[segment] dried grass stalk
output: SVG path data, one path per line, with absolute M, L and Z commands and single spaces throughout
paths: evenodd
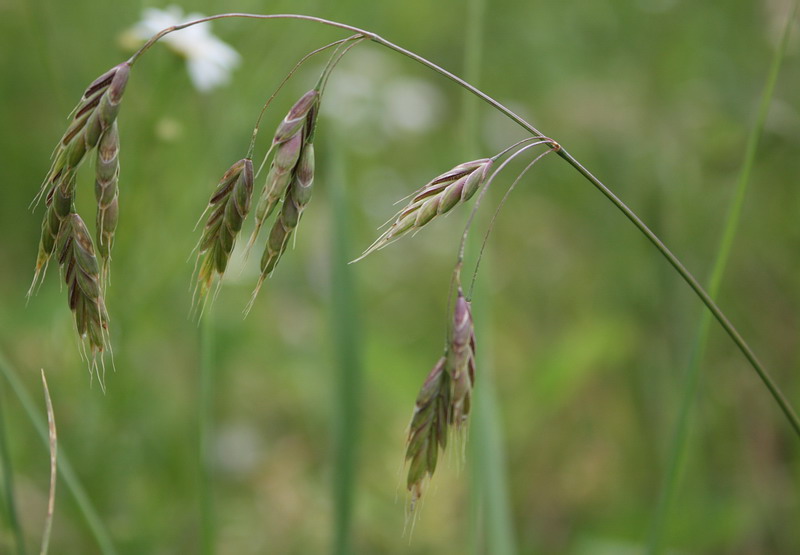
M 416 192 L 408 205 L 396 214 L 394 223 L 355 261 L 360 260 L 398 239 L 409 231 L 421 228 L 437 216 L 446 213 L 458 204 L 468 201 L 486 181 L 493 162 L 491 159 L 480 159 L 459 165 L 434 179 Z
M 204 301 L 216 275 L 221 277 L 224 273 L 237 238 L 241 230 L 243 222 L 249 212 L 253 187 L 253 168 L 252 161 L 246 158 L 238 161 L 231 166 L 222 177 L 210 199 L 204 214 L 210 211 L 200 240 L 197 246 L 197 257 L 198 269 L 196 295 L 196 300 Z
M 68 304 L 74 314 L 78 335 L 87 341 L 91 354 L 103 353 L 107 346 L 107 333 L 109 320 L 102 293 L 99 266 L 90 234 L 83 221 L 77 213 L 70 213 L 64 221 L 56 242 L 56 253 L 68 291 Z
M 111 250 L 118 221 L 119 208 L 118 204 L 119 150 L 119 137 L 116 120 L 109 129 L 105 131 L 101 137 L 97 148 L 95 194 L 97 203 L 96 226 L 96 233 L 98 252 L 102 260 L 102 268 L 103 282 L 106 283 L 108 276 Z

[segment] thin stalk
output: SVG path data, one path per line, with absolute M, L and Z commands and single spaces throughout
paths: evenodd
M 335 144 L 331 144 L 331 206 L 333 221 L 331 269 L 332 315 L 331 321 L 336 361 L 336 404 L 334 418 L 335 457 L 334 462 L 334 537 L 333 554 L 342 555 L 353 553 L 352 526 L 355 491 L 355 480 L 360 440 L 361 386 L 363 375 L 361 352 L 358 299 L 352 266 L 348 265 L 350 233 L 347 211 L 348 204 L 345 169 L 342 150 Z
M 213 364 L 214 344 L 212 315 L 210 311 L 201 317 L 199 337 L 200 351 L 199 402 L 198 406 L 199 428 L 199 485 L 201 538 L 201 554 L 210 555 L 215 552 L 215 521 L 213 495 L 213 403 L 214 371 Z
M 104 555 L 113 555 L 117 553 L 112 542 L 111 537 L 72 466 L 62 447 L 59 457 L 58 471 L 66 486 L 75 500 L 89 528 L 97 543 L 100 552 Z M 29 394 L 14 370 L 0 352 L 0 372 L 9 384 L 47 450 L 50 444 L 48 426 L 44 418 L 40 415 L 38 407 Z
M 679 274 L 711 312 L 751 365 L 780 407 L 796 434 L 800 437 L 800 421 L 791 406 L 751 349 L 713 300 L 694 277 L 662 242 L 638 217 L 630 208 L 566 150 L 553 141 L 560 156 L 592 184 L 648 238 Z M 166 34 L 200 23 L 226 18 L 273 19 L 294 19 L 314 22 L 358 33 L 383 46 L 393 50 L 417 62 L 456 83 L 499 111 L 536 137 L 546 138 L 538 129 L 498 101 L 461 78 L 419 55 L 389 41 L 369 31 L 341 23 L 312 16 L 293 14 L 278 14 L 266 15 L 239 13 L 229 13 L 211 16 L 164 29 L 155 35 L 127 61 L 131 65 L 158 40 Z
M 283 87 L 302 65 L 311 57 L 332 47 L 341 45 L 347 42 L 359 37 L 359 35 L 354 35 L 349 37 L 335 41 L 314 50 L 308 53 L 300 59 L 283 79 L 273 93 L 263 105 L 255 124 L 252 135 L 250 144 L 248 149 L 247 158 L 252 158 L 258 133 L 260 128 L 260 124 L 267 109 L 271 103 Z
M 481 458 L 487 447 L 487 437 L 482 433 L 478 433 L 477 427 L 472 427 L 468 443 L 470 487 L 468 491 L 469 499 L 469 523 L 467 541 L 467 547 L 470 555 L 478 555 L 485 552 L 486 533 L 484 527 L 488 488 L 485 479 L 486 473 L 481 471 L 483 467 Z M 464 74 L 467 79 L 477 82 L 482 61 L 483 45 L 482 17 L 485 6 L 485 0 L 469 0 L 467 5 L 466 36 L 464 43 Z M 479 100 L 473 95 L 464 95 L 462 109 L 463 133 L 463 155 L 465 159 L 471 159 L 480 153 L 479 128 Z M 452 324 L 451 307 L 454 283 L 451 279 L 451 290 L 448 295 L 447 319 L 448 325 L 447 342 Z M 473 401 L 472 420 L 482 419 L 483 408 L 479 402 Z M 482 338 L 489 332 L 479 319 L 475 322 L 476 332 Z M 477 353 L 480 358 L 479 363 L 487 362 L 482 350 Z M 457 269 L 459 273 L 463 254 L 459 254 Z
M 548 154 L 555 152 L 552 148 L 535 157 L 517 176 L 509 187 L 499 203 L 491 219 L 480 246 L 467 295 L 467 299 L 471 299 L 473 294 L 482 259 L 490 236 L 496 222 L 498 216 L 511 194 L 518 184 L 532 167 Z
M 14 490 L 13 469 L 9 445 L 6 430 L 3 402 L 4 398 L 2 389 L 0 389 L 0 464 L 2 465 L 3 481 L 3 486 L 8 524 L 12 532 L 18 555 L 26 555 L 24 539 L 17 510 L 16 501 Z
M 478 352 L 479 386 L 475 392 L 470 439 L 470 473 L 473 486 L 470 490 L 470 505 L 469 518 L 472 529 L 468 538 L 470 552 L 476 554 L 483 551 L 499 555 L 513 555 L 516 551 L 511 505 L 508 498 L 507 462 L 503 450 L 504 437 L 491 367 L 493 360 L 487 346 L 491 345 L 491 330 L 487 323 L 489 319 L 489 303 L 480 303 L 476 309 L 475 332 L 480 339 L 481 346 Z M 486 10 L 486 0 L 469 0 L 467 10 L 464 55 L 465 76 L 471 82 L 478 83 L 480 79 L 484 45 L 484 14 Z M 479 156 L 479 109 L 478 98 L 465 96 L 463 107 L 464 129 L 464 158 L 469 159 Z M 494 173 L 485 185 L 474 205 L 463 234 L 458 256 L 457 267 L 462 265 L 467 235 L 482 197 L 489 188 Z M 530 146 L 526 146 L 517 151 L 510 159 Z
M 700 372 L 700 365 L 707 346 L 712 314 L 704 311 L 700 320 L 688 369 L 685 374 L 678 414 L 675 424 L 666 472 L 655 511 L 648 541 L 647 554 L 656 555 L 662 551 L 667 519 L 677 489 L 682 463 L 685 457 L 688 439 L 690 412 L 697 394 Z M 733 198 L 729 207 L 721 240 L 708 284 L 708 293 L 712 299 L 716 299 L 731 252 L 738 227 L 750 178 L 779 73 L 788 44 L 791 28 L 800 3 L 795 2 L 787 18 L 778 49 L 774 54 L 761 97 L 754 125 L 748 134 L 742 166 L 737 181 Z
M 566 160 L 588 180 L 621 211 L 658 250 L 668 261 L 706 306 L 749 362 L 780 407 L 796 434 L 800 437 L 800 422 L 791 405 L 780 390 L 749 346 L 714 301 L 689 271 L 652 231 L 641 221 L 635 213 L 601 182 L 576 160 L 562 147 L 557 153 Z

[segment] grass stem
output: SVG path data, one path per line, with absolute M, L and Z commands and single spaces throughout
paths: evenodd
M 100 552 L 104 555 L 115 555 L 116 551 L 109 533 L 92 503 L 62 447 L 59 457 L 58 471 L 65 485 L 72 495 L 98 545 Z M 41 415 L 38 408 L 15 371 L 0 352 L 0 372 L 10 386 L 43 443 L 49 451 L 50 442 L 48 426 L 46 421 Z
M 14 489 L 13 468 L 4 415 L 4 397 L 2 389 L 0 389 L 0 465 L 2 465 L 2 473 L 6 517 L 16 545 L 16 551 L 18 555 L 26 555 L 24 537 L 21 527 L 16 504 L 16 499 Z
M 212 314 L 213 306 L 201 316 L 199 337 L 200 351 L 199 403 L 198 407 L 199 425 L 199 472 L 200 476 L 199 485 L 201 554 L 206 555 L 212 555 L 215 551 L 215 523 L 213 491 L 213 426 L 214 386 L 214 340 Z
M 331 321 L 335 352 L 336 368 L 335 446 L 334 473 L 334 554 L 345 555 L 353 552 L 352 527 L 355 491 L 355 480 L 360 439 L 361 387 L 363 380 L 363 367 L 361 354 L 358 297 L 353 276 L 354 266 L 348 265 L 350 236 L 345 163 L 341 149 L 336 141 L 331 141 L 330 149 L 331 183 L 331 206 L 333 223 L 331 269 L 332 315 Z
M 492 359 L 487 348 L 491 343 L 491 329 L 486 323 L 489 319 L 488 308 L 489 303 L 482 303 L 488 288 L 484 279 L 483 294 L 478 295 L 475 324 L 476 337 L 480 338 L 477 367 L 480 374 L 473 407 L 470 434 L 470 470 L 471 478 L 469 551 L 474 554 L 486 552 L 501 555 L 512 555 L 516 553 L 511 506 L 508 499 L 508 485 L 503 444 L 504 437 L 497 406 L 497 401 L 491 368 Z M 484 46 L 484 25 L 487 0 L 468 0 L 464 50 L 464 73 L 467 80 L 473 83 L 479 83 Z M 466 96 L 463 103 L 464 139 L 464 159 L 470 159 L 478 156 L 480 151 L 479 130 L 479 101 L 475 96 Z M 469 242 L 474 249 L 480 244 L 474 238 Z M 488 182 L 480 194 L 484 195 L 489 186 Z M 464 242 L 462 237 L 461 259 Z
M 705 310 L 700 320 L 688 368 L 684 376 L 681 399 L 668 458 L 667 468 L 654 515 L 648 540 L 647 554 L 656 555 L 661 552 L 669 510 L 676 493 L 682 462 L 685 458 L 688 439 L 690 412 L 697 393 L 701 364 L 708 340 L 712 314 Z M 762 135 L 782 62 L 785 54 L 792 25 L 799 7 L 796 1 L 787 19 L 779 45 L 774 54 L 761 97 L 754 125 L 748 135 L 742 164 L 731 204 L 729 208 L 722 237 L 708 284 L 708 294 L 713 299 L 717 298 L 741 216 L 748 185 L 750 180 L 759 142 Z
M 800 421 L 790 404 L 747 343 L 705 290 L 679 260 L 630 208 L 596 177 L 563 148 L 553 141 L 554 146 L 561 157 L 591 183 L 621 212 L 625 215 L 668 261 L 706 306 L 749 362 L 777 403 L 797 435 L 800 437 Z M 131 65 L 164 35 L 198 24 L 224 18 L 242 18 L 262 20 L 287 19 L 309 21 L 357 33 L 377 43 L 421 64 L 457 84 L 497 110 L 536 137 L 546 138 L 538 129 L 503 104 L 468 82 L 427 59 L 371 32 L 354 26 L 313 16 L 294 14 L 265 14 L 228 13 L 214 15 L 164 29 L 149 39 L 127 62 Z

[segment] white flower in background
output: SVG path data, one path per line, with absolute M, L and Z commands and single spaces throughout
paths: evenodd
M 240 56 L 237 51 L 211 33 L 210 23 L 202 23 L 164 36 L 159 42 L 163 43 L 174 52 L 185 59 L 190 77 L 195 87 L 200 91 L 205 92 L 229 82 L 231 72 L 240 62 Z M 192 13 L 184 15 L 181 8 L 173 5 L 164 9 L 148 8 L 143 11 L 142 20 L 124 34 L 122 39 L 124 44 L 140 44 L 167 27 L 202 18 L 202 14 Z
M 336 69 L 325 93 L 323 116 L 331 117 L 348 137 L 348 145 L 362 153 L 372 153 L 387 147 L 392 141 L 426 133 L 440 125 L 447 106 L 438 88 L 423 79 L 401 74 L 387 54 L 374 51 L 357 51 L 348 55 Z

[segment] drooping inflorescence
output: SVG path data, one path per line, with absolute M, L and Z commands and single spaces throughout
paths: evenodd
M 391 243 L 410 231 L 421 228 L 437 216 L 446 213 L 458 204 L 468 201 L 486 181 L 494 160 L 487 158 L 463 163 L 438 176 L 415 193 L 408 205 L 398 212 L 393 223 L 356 261 L 360 260 Z
M 470 305 L 459 286 L 445 352 L 437 362 L 427 377 L 417 397 L 410 427 L 405 458 L 408 463 L 407 488 L 410 492 L 412 509 L 422 494 L 426 479 L 431 477 L 436 469 L 439 453 L 446 448 L 449 428 L 461 431 L 466 423 L 471 407 L 471 399 L 475 376 L 475 337 Z
M 204 302 L 211 287 L 215 276 L 221 277 L 224 273 L 237 238 L 242 228 L 243 222 L 249 213 L 253 188 L 253 167 L 252 160 L 245 158 L 234 163 L 221 178 L 211 197 L 204 213 L 210 212 L 197 247 L 197 278 L 196 301 Z
M 105 305 L 102 289 L 100 270 L 91 236 L 83 221 L 77 213 L 71 212 L 63 221 L 56 245 L 55 251 L 67 289 L 69 306 L 73 313 L 78 333 L 81 337 L 86 337 L 91 353 L 103 352 L 107 347 L 108 316 Z
M 303 95 L 292 107 L 277 128 L 272 141 L 273 156 L 261 195 L 256 210 L 256 224 L 250 240 L 250 247 L 254 244 L 263 225 L 274 211 L 279 201 L 284 201 L 272 225 L 260 263 L 260 276 L 252 298 L 254 298 L 263 282 L 273 271 L 286 248 L 291 235 L 298 225 L 304 209 L 310 200 L 313 189 L 315 162 L 313 141 L 320 98 L 320 91 L 316 87 Z
M 119 139 L 116 121 L 121 101 L 129 76 L 130 64 L 126 62 L 112 68 L 93 81 L 87 88 L 73 112 L 71 122 L 54 151 L 52 164 L 36 198 L 35 203 L 44 198 L 46 206 L 33 281 L 29 294 L 33 293 L 55 253 L 68 287 L 69 305 L 74 314 L 78 335 L 86 341 L 92 356 L 107 350 L 108 315 L 105 306 L 104 297 L 109 269 L 111 247 L 118 218 Z M 75 211 L 76 181 L 77 170 L 90 152 L 97 148 L 95 192 L 97 204 L 96 232 L 97 238 L 97 250 L 83 221 Z M 98 251 L 102 259 L 102 270 L 97 260 Z

